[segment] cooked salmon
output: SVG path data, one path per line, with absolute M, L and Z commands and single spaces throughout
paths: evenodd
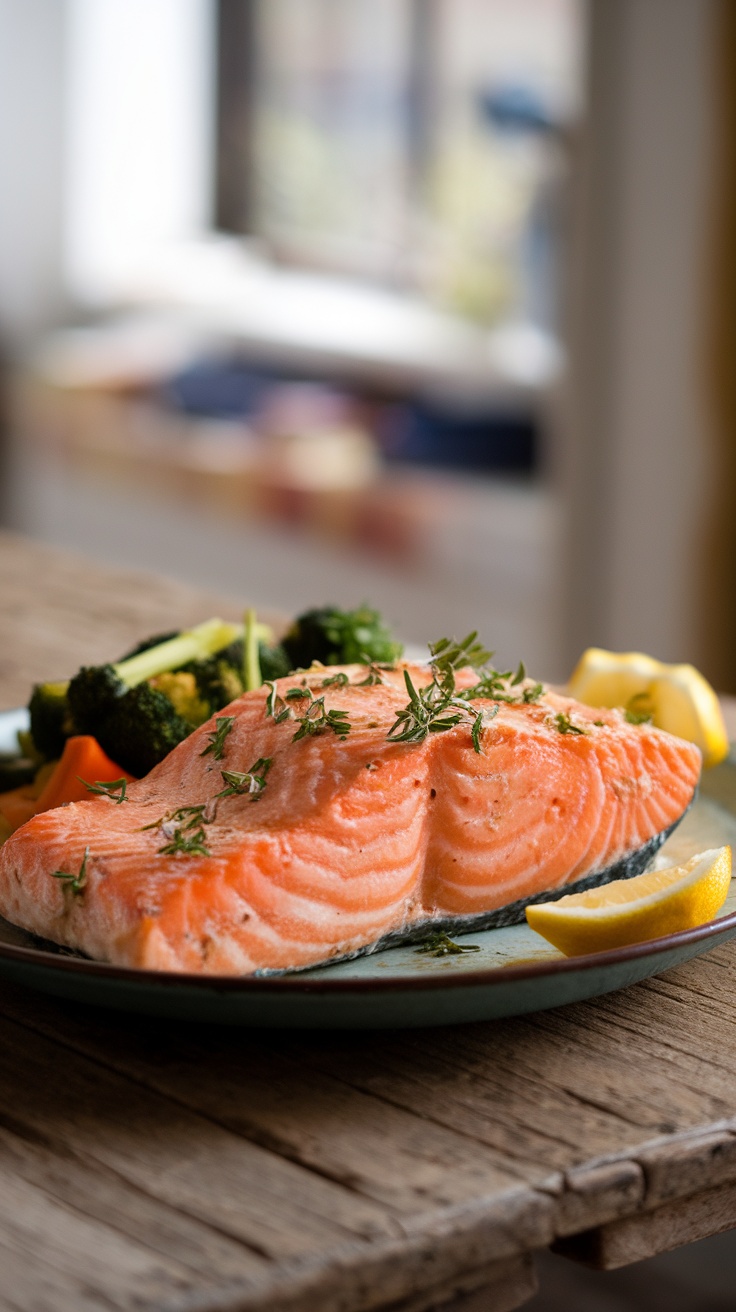
M 527 902 L 616 877 L 639 873 L 689 806 L 697 786 L 702 761 L 697 747 L 645 724 L 631 725 L 620 711 L 595 710 L 549 691 L 514 704 L 481 698 L 453 726 L 411 742 L 387 736 L 407 700 L 404 669 L 419 689 L 432 679 L 427 666 L 405 666 L 378 673 L 357 665 L 293 675 L 242 697 L 180 744 L 162 763 L 122 795 L 98 796 L 37 815 L 8 839 L 0 854 L 0 913 L 38 936 L 109 962 L 159 970 L 233 975 L 301 969 L 425 934 L 429 928 L 462 929 L 521 920 Z M 462 670 L 456 684 L 467 689 L 477 676 Z

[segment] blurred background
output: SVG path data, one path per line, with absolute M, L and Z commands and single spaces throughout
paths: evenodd
M 736 690 L 736 547 L 731 506 L 736 473 L 734 5 L 722 0 L 27 0 L 0 0 L 0 325 L 3 523 L 113 563 L 153 568 L 290 613 L 312 604 L 373 602 L 410 642 L 478 627 L 503 664 L 523 659 L 537 675 L 564 679 L 584 645 L 645 649 L 667 660 L 693 660 L 724 690 Z
M 318 603 L 376 604 L 408 642 L 478 628 L 504 666 L 522 658 L 537 676 L 563 680 L 587 644 L 696 662 L 722 691 L 736 691 L 736 8 L 725 0 L 0 0 L 0 523 L 113 564 L 149 567 L 288 614 Z M 717 1312 L 733 1307 L 734 1244 L 724 1239 L 605 1278 L 547 1257 L 536 1308 Z

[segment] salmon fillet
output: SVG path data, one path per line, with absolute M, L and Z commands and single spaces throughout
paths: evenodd
M 366 685 L 366 666 L 348 666 L 286 677 L 273 686 L 281 697 L 306 683 L 325 699 L 324 710 L 347 712 L 350 733 L 330 729 L 293 740 L 304 702 L 287 700 L 292 716 L 280 721 L 267 711 L 267 687 L 246 694 L 186 739 L 145 778 L 129 786 L 125 801 L 101 795 L 37 815 L 14 834 L 0 850 L 0 914 L 46 939 L 112 963 L 171 971 L 235 975 L 306 968 L 424 933 L 427 926 L 460 929 L 522 919 L 526 902 L 586 882 L 639 873 L 692 802 L 702 762 L 697 747 L 646 725 L 630 725 L 619 711 L 595 710 L 548 691 L 529 704 L 470 703 L 485 718 L 475 751 L 469 719 L 417 742 L 395 742 L 386 735 L 407 698 L 403 670 L 408 669 L 417 688 L 430 682 L 428 667 L 403 665 Z M 245 774 L 252 792 L 228 791 L 225 771 Z M 458 689 L 476 681 L 471 671 L 459 672 Z M 343 674 L 348 682 L 324 687 L 325 678 Z

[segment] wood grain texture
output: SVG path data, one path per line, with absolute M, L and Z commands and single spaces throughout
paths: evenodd
M 625 1266 L 736 1227 L 736 1182 L 731 1182 L 663 1205 L 648 1213 L 634 1215 L 558 1241 L 554 1246 L 556 1252 L 599 1270 L 610 1270 Z
M 627 1261 L 729 1224 L 736 1182 L 736 943 L 620 993 L 533 1017 L 433 1031 L 288 1034 L 189 1026 L 68 1004 L 4 982 L 0 995 L 0 1306 L 20 1311 L 103 1307 L 195 1312 L 427 1312 L 462 1296 L 468 1306 L 513 1307 L 531 1292 L 529 1253 L 555 1240 L 596 1245 L 607 1261 Z M 173 583 L 98 570 L 62 554 L 0 534 L 0 592 L 5 622 L 0 668 L 0 705 L 25 701 L 30 679 L 68 674 L 83 660 L 108 658 L 150 631 L 240 610 Z

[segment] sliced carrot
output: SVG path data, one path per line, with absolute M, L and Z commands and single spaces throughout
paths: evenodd
M 110 783 L 122 779 L 132 783 L 133 777 L 125 772 L 104 753 L 94 737 L 87 735 L 80 735 L 67 738 L 62 755 L 53 773 L 44 786 L 35 805 L 35 811 L 41 812 L 64 804 L 88 799 L 93 795 L 86 784 Z

